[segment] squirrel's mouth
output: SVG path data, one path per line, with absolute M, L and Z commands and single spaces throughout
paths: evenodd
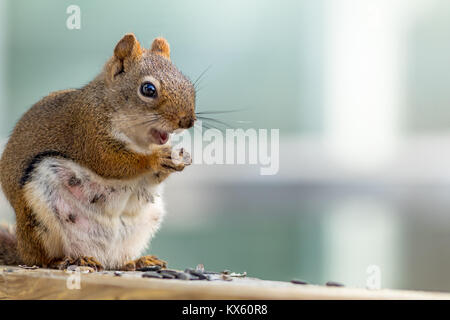
M 152 128 L 150 131 L 150 133 L 155 143 L 162 145 L 166 143 L 168 141 L 169 137 L 169 133 L 165 131 Z

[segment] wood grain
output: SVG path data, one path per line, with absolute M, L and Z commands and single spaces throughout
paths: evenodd
M 62 271 L 45 269 L 27 270 L 16 267 L 0 266 L 0 299 L 450 299 L 450 294 L 446 293 L 413 291 L 381 290 L 372 291 L 364 289 L 314 286 L 316 285 L 297 285 L 285 282 L 267 281 L 249 278 L 235 278 L 231 281 L 190 281 L 142 278 L 140 273 L 128 272 L 117 278 L 112 272 L 103 274 L 99 273 L 81 274 L 80 289 L 67 289 L 67 279 L 71 275 Z

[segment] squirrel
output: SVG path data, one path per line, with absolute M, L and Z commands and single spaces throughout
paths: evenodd
M 195 89 L 191 81 L 171 63 L 169 43 L 163 38 L 155 38 L 148 50 L 140 45 L 134 34 L 128 33 L 116 44 L 113 55 L 106 63 L 100 74 L 82 88 L 58 91 L 50 94 L 33 105 L 18 121 L 7 143 L 0 161 L 0 179 L 2 188 L 16 215 L 16 231 L 0 226 L 0 264 L 22 264 L 63 269 L 70 265 L 84 266 L 96 269 L 131 270 L 155 265 L 166 267 L 166 262 L 152 255 L 140 257 L 160 225 L 164 214 L 164 206 L 161 195 L 162 183 L 171 173 L 182 170 L 191 163 L 190 155 L 182 149 L 173 150 L 168 141 L 171 133 L 191 128 L 196 120 L 195 107 Z

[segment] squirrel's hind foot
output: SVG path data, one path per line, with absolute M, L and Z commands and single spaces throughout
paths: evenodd
M 158 259 L 155 255 L 147 255 L 132 261 L 127 262 L 122 268 L 122 270 L 127 271 L 134 271 L 145 267 L 154 266 L 158 266 L 162 268 L 166 268 L 167 264 L 167 262 L 163 260 Z
M 83 267 L 89 267 L 95 270 L 96 271 L 102 271 L 104 268 L 95 258 L 91 257 L 82 257 L 74 258 L 64 257 L 66 258 L 56 260 L 51 263 L 48 267 L 62 270 L 68 269 L 67 268 L 72 265 Z

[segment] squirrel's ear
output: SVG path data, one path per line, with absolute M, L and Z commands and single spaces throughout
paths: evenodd
M 114 54 L 116 58 L 123 61 L 124 60 L 128 58 L 134 59 L 139 58 L 142 54 L 142 50 L 140 44 L 133 33 L 128 33 L 118 42 L 114 50 Z
M 152 43 L 151 47 L 151 51 L 152 53 L 160 55 L 170 60 L 170 48 L 169 44 L 166 39 L 162 38 L 156 38 Z
M 124 36 L 117 44 L 114 50 L 114 55 L 109 64 L 109 70 L 111 78 L 113 78 L 117 75 L 123 72 L 126 72 L 132 63 L 138 60 L 142 56 L 143 52 L 139 42 L 133 34 L 129 33 Z

